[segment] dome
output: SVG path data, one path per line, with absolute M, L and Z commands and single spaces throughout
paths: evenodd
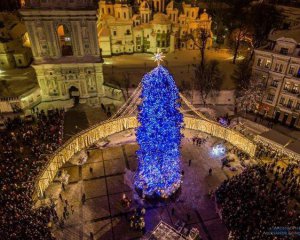
M 209 16 L 206 12 L 206 9 L 205 8 L 202 14 L 200 14 L 200 20 L 209 20 Z
M 167 15 L 162 13 L 157 13 L 153 16 L 153 20 L 152 23 L 161 24 L 170 24 L 170 21 Z

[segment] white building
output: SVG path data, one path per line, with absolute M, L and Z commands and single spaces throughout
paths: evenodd
M 32 52 L 28 46 L 29 44 L 28 39 L 26 39 L 26 29 L 23 23 L 21 23 L 19 18 L 15 14 L 9 13 L 0 13 L 0 21 L 3 25 L 0 28 L 0 69 L 11 69 L 17 67 L 25 67 L 29 66 L 32 60 Z
M 95 6 L 93 0 L 78 0 L 74 1 L 64 0 L 56 1 L 52 0 L 44 1 L 26 0 L 20 12 L 26 26 L 30 40 L 34 59 L 33 66 L 35 70 L 40 88 L 43 101 L 62 100 L 68 99 L 72 97 L 76 100 L 95 102 L 100 102 L 103 95 L 103 82 L 102 61 L 98 45 L 97 26 L 97 6 Z
M 260 108 L 260 112 L 272 118 L 277 122 L 280 122 L 285 125 L 294 126 L 300 128 L 300 122 L 299 118 L 300 112 L 300 37 L 300 29 L 296 30 L 292 30 L 281 32 L 276 32 L 270 35 L 271 41 L 269 45 L 255 51 L 255 58 L 253 66 L 253 73 L 255 77 L 264 81 L 267 85 L 267 91 L 262 101 L 262 105 Z
M 207 47 L 212 46 L 212 38 L 211 25 L 212 21 L 204 9 L 202 14 L 199 15 L 199 8 L 188 4 L 182 3 L 182 12 L 175 8 L 173 1 L 169 2 L 167 6 L 164 0 L 141 1 L 136 2 L 139 4 L 138 12 L 134 13 L 131 6 L 126 3 L 120 2 L 113 4 L 104 0 L 99 1 L 99 19 L 98 23 L 99 41 L 100 47 L 104 56 L 108 56 L 120 54 L 127 54 L 137 52 L 147 52 L 151 53 L 159 51 L 168 52 L 173 52 L 176 48 L 193 49 L 197 48 L 192 40 L 187 40 L 186 35 L 191 33 L 195 30 L 202 28 L 206 30 L 210 36 L 207 42 Z

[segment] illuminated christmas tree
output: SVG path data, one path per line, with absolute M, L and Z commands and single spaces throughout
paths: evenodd
M 158 63 L 158 67 L 145 75 L 142 81 L 142 92 L 140 97 L 142 101 L 138 109 L 139 111 L 138 118 L 140 125 L 136 131 L 137 141 L 140 147 L 137 152 L 138 160 L 138 170 L 135 179 L 135 187 L 141 191 L 147 196 L 157 196 L 166 198 L 172 194 L 180 187 L 181 183 L 180 156 L 180 144 L 182 136 L 180 130 L 182 126 L 183 117 L 179 110 L 180 105 L 179 98 L 179 92 L 173 78 L 170 74 L 167 69 L 160 65 L 163 56 L 159 53 L 155 55 L 155 59 Z

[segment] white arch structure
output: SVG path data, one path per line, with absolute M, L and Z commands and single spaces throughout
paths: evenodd
M 99 139 L 107 137 L 113 134 L 121 132 L 125 130 L 137 128 L 138 124 L 137 116 L 130 116 L 128 117 L 122 117 L 115 119 L 111 119 L 91 127 L 75 135 L 71 138 L 52 154 L 43 170 L 40 173 L 35 182 L 35 190 L 33 196 L 35 200 L 44 195 L 44 192 L 54 179 L 59 169 L 77 152 L 90 146 L 99 140 Z M 200 131 L 225 140 L 253 157 L 256 150 L 256 145 L 250 140 L 236 131 L 222 126 L 215 122 L 205 119 L 201 119 L 189 116 L 184 116 L 184 128 L 192 130 Z

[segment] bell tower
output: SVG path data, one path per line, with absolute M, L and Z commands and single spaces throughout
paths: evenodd
M 27 28 L 32 47 L 34 61 L 32 65 L 36 71 L 37 77 L 41 91 L 43 101 L 56 100 L 63 100 L 78 96 L 82 102 L 93 98 L 93 102 L 100 101 L 103 94 L 103 79 L 102 62 L 103 62 L 98 44 L 98 38 L 96 25 L 97 19 L 97 6 L 93 0 L 46 0 L 42 1 L 38 0 L 25 0 L 20 12 Z

